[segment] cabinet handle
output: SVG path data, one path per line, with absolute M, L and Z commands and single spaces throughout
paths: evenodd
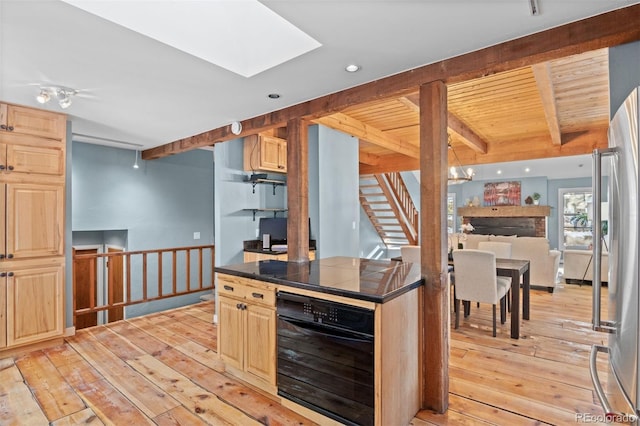
M 9 168 L 7 169 L 11 171 L 14 170 L 14 166 L 10 165 L 6 168 Z
M 0 125 L 0 129 L 4 130 L 8 130 L 7 126 L 3 124 L 4 125 Z
M 284 165 L 278 165 L 279 170 L 280 169 L 284 169 L 285 168 Z
M 8 254 L 6 257 L 9 259 L 13 259 L 14 257 L 14 255 L 12 254 Z
M 4 165 L 0 165 L 0 170 L 4 170 L 5 168 L 5 166 Z
M 264 299 L 264 295 L 259 293 L 254 293 L 256 292 L 252 293 L 252 297 L 262 299 Z
M 0 259 L 5 259 L 5 254 L 0 254 Z
M 228 285 L 224 285 L 224 289 L 228 291 L 234 291 L 234 288 L 233 287 Z
M 1 272 L 0 275 L 0 277 L 6 277 L 7 274 L 5 272 Z
M 9 131 L 13 131 L 14 129 L 14 127 L 12 126 L 8 126 L 5 128 Z
M 13 277 L 14 276 L 14 272 L 8 272 L 8 277 Z
M 239 303 L 236 305 L 237 309 L 242 309 L 242 305 L 243 304 Z
M 247 309 L 247 305 L 245 304 L 243 304 L 242 310 L 246 310 Z

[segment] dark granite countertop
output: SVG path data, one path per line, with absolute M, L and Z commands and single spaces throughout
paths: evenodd
M 262 249 L 262 240 L 247 240 L 243 242 L 243 250 L 246 252 L 250 252 L 266 254 L 275 255 L 286 254 L 288 250 L 278 250 Z M 309 250 L 316 250 L 316 240 L 310 240 L 309 245 Z M 283 241 L 279 240 L 272 241 L 272 245 L 286 245 L 286 240 Z
M 269 282 L 276 284 L 304 289 L 378 303 L 384 303 L 423 284 L 420 272 L 420 265 L 389 260 L 380 260 L 345 257 L 331 257 L 302 263 L 271 260 L 215 267 L 216 272 Z

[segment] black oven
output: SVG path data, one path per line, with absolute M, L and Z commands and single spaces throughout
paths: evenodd
M 362 308 L 284 292 L 277 292 L 277 312 L 278 316 L 277 335 L 278 356 L 277 363 L 277 383 L 279 395 L 347 425 L 372 425 L 374 421 L 374 311 Z

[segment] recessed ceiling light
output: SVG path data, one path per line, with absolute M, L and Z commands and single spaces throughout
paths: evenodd
M 346 71 L 352 73 L 356 72 L 360 70 L 360 66 L 359 66 L 355 64 L 350 64 L 345 67 L 345 69 Z
M 499 175 L 503 174 L 502 173 L 502 170 L 497 170 L 496 174 L 497 173 Z
M 280 95 L 276 93 L 270 93 L 272 94 L 268 94 L 268 98 L 272 99 L 276 99 L 280 98 Z
M 531 172 L 530 171 L 530 168 L 528 167 L 527 167 L 523 170 L 527 173 Z

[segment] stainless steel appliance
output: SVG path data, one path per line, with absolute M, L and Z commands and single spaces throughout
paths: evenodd
M 277 383 L 279 395 L 347 425 L 372 425 L 374 421 L 374 311 L 362 308 L 284 292 L 277 292 L 277 322 Z
M 638 158 L 639 139 L 638 130 L 638 104 L 640 88 L 635 88 L 613 118 L 609 130 L 609 149 L 594 151 L 593 202 L 594 217 L 593 232 L 593 242 L 601 242 L 601 164 L 604 158 L 611 157 L 609 180 L 609 240 L 608 320 L 601 319 L 600 299 L 601 287 L 600 277 L 602 244 L 593 244 L 593 325 L 596 330 L 610 333 L 607 346 L 593 346 L 590 361 L 591 374 L 595 389 L 608 421 L 637 424 L 638 408 L 640 404 L 638 389 L 639 370 L 638 345 L 639 320 L 638 313 L 640 306 L 638 287 L 640 282 L 638 272 L 639 203 Z M 598 376 L 596 359 L 599 352 L 608 354 L 609 366 L 609 375 L 606 388 L 602 386 Z

